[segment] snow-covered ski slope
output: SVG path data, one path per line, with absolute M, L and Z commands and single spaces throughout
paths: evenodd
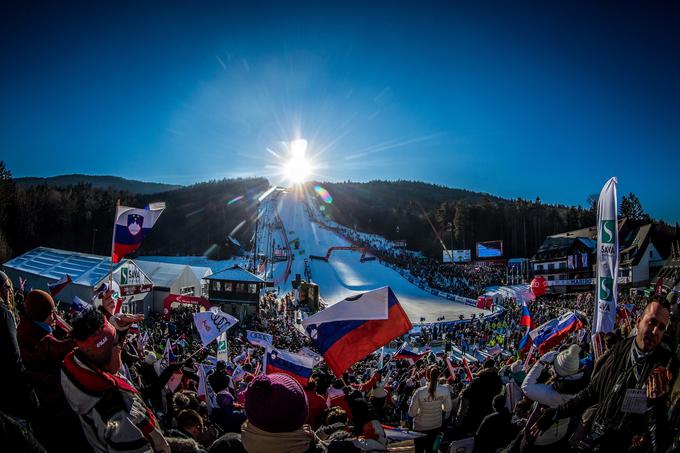
M 335 251 L 328 262 L 317 260 L 311 260 L 312 281 L 319 285 L 320 295 L 329 305 L 356 294 L 385 286 L 391 287 L 412 322 L 420 322 L 421 317 L 426 318 L 426 322 L 433 322 L 443 315 L 446 320 L 457 320 L 462 313 L 468 319 L 472 313 L 485 314 L 490 312 L 435 296 L 411 283 L 394 270 L 381 264 L 377 260 L 360 263 L 360 251 Z M 293 250 L 294 257 L 290 274 L 286 282 L 280 285 L 282 290 L 288 290 L 292 279 L 299 273 L 304 279 L 304 261 L 310 255 L 325 256 L 331 246 L 348 246 L 352 245 L 343 238 L 311 221 L 304 208 L 305 202 L 303 196 L 293 191 L 282 195 L 277 207 L 278 213 L 285 227 L 289 242 L 299 239 L 299 250 Z M 277 263 L 274 270 L 274 279 L 278 278 L 285 269 L 287 263 Z

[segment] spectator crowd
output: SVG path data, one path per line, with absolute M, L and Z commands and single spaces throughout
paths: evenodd
M 248 341 L 247 329 L 271 335 L 273 347 L 315 357 L 313 343 L 300 327 L 300 313 L 291 294 L 262 296 L 257 315 L 228 330 L 227 350 L 219 361 L 215 342 L 204 347 L 193 324 L 194 307 L 181 306 L 164 316 L 115 313 L 114 292 L 104 287 L 88 307 L 77 312 L 40 290 L 16 291 L 10 279 L 0 272 L 0 387 L 0 444 L 10 452 L 344 452 L 381 451 L 411 445 L 416 452 L 455 451 L 495 452 L 586 451 L 676 451 L 680 446 L 680 385 L 677 376 L 678 306 L 672 296 L 621 301 L 616 330 L 602 338 L 607 350 L 594 358 L 588 327 L 594 301 L 588 296 L 541 297 L 529 305 L 536 325 L 574 310 L 585 325 L 552 348 L 523 355 L 518 346 L 528 329 L 520 324 L 521 309 L 515 300 L 506 300 L 503 314 L 491 321 L 476 319 L 457 324 L 435 324 L 421 329 L 417 339 L 409 334 L 355 364 L 341 376 L 335 376 L 318 356 L 312 374 L 304 382 L 290 374 L 268 373 L 264 361 L 265 349 Z M 396 354 L 408 347 L 416 351 L 410 360 Z M 459 278 L 470 281 L 475 270 L 466 269 Z M 434 278 L 432 271 L 419 269 L 425 278 Z

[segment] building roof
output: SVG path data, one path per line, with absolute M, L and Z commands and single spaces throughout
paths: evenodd
M 620 238 L 620 245 L 621 249 L 620 254 L 622 258 L 622 261 L 630 261 L 632 265 L 636 265 L 639 263 L 647 249 L 647 245 L 650 241 L 653 224 L 649 223 L 650 224 L 643 225 L 630 231 L 628 235 L 624 238 Z
M 135 262 L 142 271 L 153 281 L 155 286 L 170 288 L 173 284 L 187 268 L 195 275 L 198 280 L 204 279 L 206 275 L 210 275 L 212 272 L 209 268 L 201 267 L 196 267 L 187 265 L 145 260 L 135 260 Z
M 583 252 L 588 251 L 588 253 L 593 252 L 596 247 L 596 242 L 589 238 L 557 236 L 549 236 L 543 242 L 532 258 L 534 260 L 539 260 L 564 257 L 574 252 L 571 251 L 575 248 Z
M 238 265 L 234 265 L 234 266 L 224 269 L 218 272 L 207 277 L 207 279 L 212 280 L 223 280 L 243 282 L 254 283 L 265 283 L 265 281 L 256 275 L 250 272 Z
M 111 268 L 111 258 L 95 255 L 42 247 L 39 247 L 3 263 L 3 267 L 51 279 L 60 279 L 65 275 L 69 275 L 75 285 L 94 286 L 108 274 Z M 114 270 L 121 266 L 126 260 L 114 264 Z

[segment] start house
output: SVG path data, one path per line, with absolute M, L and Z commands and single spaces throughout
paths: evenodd
M 218 306 L 226 313 L 232 314 L 242 320 L 249 316 L 257 314 L 260 291 L 267 283 L 256 275 L 237 265 L 231 267 L 218 272 L 207 277 L 208 283 L 208 298 L 211 305 Z

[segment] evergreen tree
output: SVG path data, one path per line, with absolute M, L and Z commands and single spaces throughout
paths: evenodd
M 650 216 L 646 213 L 645 213 L 640 201 L 636 195 L 632 192 L 623 196 L 620 208 L 620 214 L 622 217 L 626 217 L 632 220 L 646 222 L 650 221 Z

